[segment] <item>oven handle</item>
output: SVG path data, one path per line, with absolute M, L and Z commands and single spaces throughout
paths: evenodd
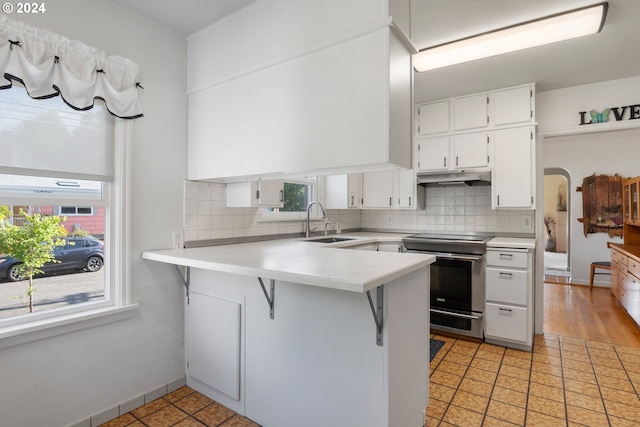
M 435 313 L 448 315 L 450 316 L 463 318 L 468 319 L 477 320 L 483 318 L 482 314 L 476 315 L 477 316 L 457 313 L 435 309 L 430 309 L 430 311 Z
M 429 251 L 411 250 L 406 250 L 406 252 L 411 253 L 418 253 L 422 254 L 433 255 L 438 258 L 454 260 L 479 261 L 483 260 L 484 256 L 482 255 L 464 255 L 447 253 L 433 252 Z

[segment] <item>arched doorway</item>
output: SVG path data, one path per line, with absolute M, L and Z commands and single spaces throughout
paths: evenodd
M 567 170 L 560 168 L 546 168 L 544 172 L 544 208 L 543 206 L 545 231 L 544 272 L 545 278 L 556 278 L 565 283 L 569 283 L 571 275 L 570 248 L 570 232 L 569 222 L 571 217 L 570 212 L 571 207 L 570 176 Z

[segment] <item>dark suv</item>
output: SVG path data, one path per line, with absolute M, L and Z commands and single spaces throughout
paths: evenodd
M 95 272 L 102 268 L 104 261 L 104 243 L 93 237 L 64 237 L 65 245 L 53 248 L 56 262 L 47 263 L 40 269 L 48 274 L 49 273 L 77 271 L 84 271 Z M 21 262 L 20 260 L 6 256 L 0 256 L 0 278 L 16 281 L 23 280 L 15 269 Z

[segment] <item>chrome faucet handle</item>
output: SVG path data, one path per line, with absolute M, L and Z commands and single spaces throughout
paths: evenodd
M 327 220 L 326 222 L 325 220 L 325 225 L 324 236 L 327 236 L 328 234 L 328 226 L 330 223 L 333 228 L 334 224 L 331 221 Z

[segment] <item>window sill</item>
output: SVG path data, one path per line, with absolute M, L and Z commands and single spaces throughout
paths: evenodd
M 86 311 L 28 323 L 24 323 L 0 329 L 0 349 L 14 346 L 55 336 L 90 328 L 122 320 L 131 317 L 139 307 L 139 304 L 124 305 L 126 306 L 109 307 Z

